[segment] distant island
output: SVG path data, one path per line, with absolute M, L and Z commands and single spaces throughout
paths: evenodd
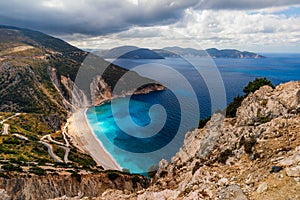
M 111 58 L 134 59 L 163 59 L 167 58 L 186 57 L 190 58 L 193 57 L 200 57 L 223 58 L 249 59 L 248 58 L 254 59 L 265 58 L 265 57 L 256 53 L 245 51 L 241 51 L 234 49 L 224 49 L 220 50 L 215 48 L 211 48 L 204 50 L 200 50 L 192 48 L 171 47 L 167 47 L 160 49 L 154 49 L 140 48 L 136 46 L 123 46 L 105 50 L 101 50 L 97 51 L 98 55 L 103 58 Z
M 122 47 L 117 47 L 112 49 L 100 51 L 97 52 L 97 56 L 98 55 L 103 58 L 114 58 L 133 59 L 164 59 L 164 56 L 163 56 L 156 52 L 146 48 L 141 48 L 134 46 L 120 46 Z

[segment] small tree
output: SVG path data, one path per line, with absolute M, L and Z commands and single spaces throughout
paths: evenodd
M 264 85 L 268 85 L 274 88 L 274 86 L 271 81 L 265 78 L 257 78 L 253 81 L 248 83 L 248 84 L 245 88 L 244 86 L 243 92 L 246 94 L 242 96 L 238 96 L 234 98 L 233 102 L 230 103 L 226 109 L 226 116 L 229 117 L 235 117 L 236 115 L 237 108 L 241 106 L 242 101 L 252 92 L 254 92 Z
M 245 94 L 246 97 L 249 93 L 254 92 L 260 88 L 261 87 L 265 85 L 268 85 L 272 87 L 273 89 L 274 87 L 274 86 L 271 81 L 265 78 L 256 78 L 253 82 L 249 82 L 247 86 L 243 89 L 243 91 Z

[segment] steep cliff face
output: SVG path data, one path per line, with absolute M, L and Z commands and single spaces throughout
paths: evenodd
M 1 200 L 16 199 L 28 200 L 33 199 L 51 199 L 64 196 L 81 198 L 82 197 L 87 196 L 91 198 L 94 197 L 99 196 L 106 190 L 110 188 L 113 189 L 118 189 L 125 190 L 129 192 L 133 192 L 140 190 L 148 185 L 148 180 L 140 176 L 135 176 L 135 179 L 131 176 L 123 174 L 119 174 L 114 177 L 106 173 L 91 175 L 57 175 L 37 176 L 33 176 L 15 177 L 8 179 L 0 178 L 0 187 L 2 188 L 0 191 L 0 196 Z
M 300 82 L 291 82 L 277 86 L 275 89 L 265 86 L 247 97 L 238 110 L 236 118 L 224 118 L 222 114 L 215 114 L 203 129 L 198 129 L 186 134 L 184 144 L 178 153 L 172 159 L 170 163 L 164 160 L 160 162 L 160 167 L 149 188 L 130 195 L 122 195 L 120 191 L 107 193 L 99 199 L 211 199 L 281 199 L 300 199 L 300 109 L 300 100 L 299 96 Z

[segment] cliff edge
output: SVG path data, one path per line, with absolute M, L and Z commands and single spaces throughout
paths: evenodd
M 187 133 L 182 148 L 172 159 L 170 163 L 164 160 L 160 162 L 160 166 L 149 188 L 130 195 L 124 194 L 120 191 L 110 190 L 103 194 L 99 199 L 215 199 L 246 199 L 300 199 L 300 193 L 300 82 L 291 82 L 277 86 L 274 90 L 268 86 L 264 86 L 254 93 L 250 93 L 239 108 L 235 118 L 226 118 L 221 114 L 215 114 L 204 128 L 195 130 Z

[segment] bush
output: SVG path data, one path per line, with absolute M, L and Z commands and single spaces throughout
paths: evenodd
M 137 183 L 141 182 L 140 181 L 140 177 L 138 175 L 134 175 L 134 177 L 132 179 L 133 187 L 136 188 L 137 187 Z
M 5 178 L 9 178 L 9 176 L 7 174 L 0 172 L 0 177 Z
M 256 78 L 253 82 L 249 82 L 247 86 L 243 89 L 243 91 L 246 95 L 246 97 L 249 93 L 254 92 L 260 88 L 261 87 L 265 85 L 268 85 L 272 87 L 273 89 L 274 87 L 274 86 L 271 81 L 265 78 Z
M 168 175 L 168 172 L 164 170 L 162 172 L 161 170 L 160 177 L 162 178 Z
M 245 97 L 243 96 L 239 96 L 238 94 L 238 96 L 234 98 L 233 102 L 230 103 L 226 109 L 226 117 L 230 117 L 232 118 L 236 116 L 237 109 L 241 106 L 241 104 Z
M 109 171 L 108 176 L 109 180 L 113 181 L 119 177 L 120 177 L 119 173 L 114 171 L 110 172 Z
M 77 171 L 72 171 L 71 177 L 75 178 L 79 183 L 81 182 L 82 178 L 80 174 L 79 175 Z
M 22 141 L 19 141 L 21 140 L 15 137 L 9 137 L 3 140 L 3 144 L 7 144 L 18 145 L 22 143 Z
M 235 117 L 236 115 L 237 108 L 240 107 L 243 100 L 252 92 L 254 92 L 264 85 L 268 85 L 274 88 L 274 86 L 271 81 L 265 78 L 256 78 L 253 82 L 249 82 L 247 86 L 245 88 L 244 86 L 243 92 L 246 94 L 242 96 L 238 96 L 234 98 L 233 102 L 230 103 L 226 109 L 226 117 Z
M 200 119 L 198 126 L 199 129 L 203 128 L 206 124 L 211 118 L 212 117 L 209 117 L 205 119 Z
M 1 168 L 6 171 L 13 171 L 22 172 L 23 170 L 21 169 L 23 168 L 18 165 L 14 165 L 10 163 L 9 164 L 3 165 Z
M 39 167 L 35 166 L 33 167 L 31 167 L 29 171 L 30 172 L 40 176 L 42 175 L 46 175 L 46 171 L 43 169 Z

